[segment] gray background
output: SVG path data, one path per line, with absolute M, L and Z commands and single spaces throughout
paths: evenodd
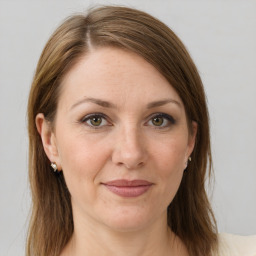
M 84 10 L 97 3 L 106 4 L 110 3 L 123 4 L 141 9 L 154 15 L 169 25 L 183 41 L 197 64 L 205 86 L 208 99 L 211 119 L 212 144 L 215 172 L 215 186 L 211 198 L 216 215 L 220 231 L 244 235 L 256 234 L 256 131 L 256 83 L 256 48 L 256 1 L 250 0 L 231 1 L 223 0 L 219 1 L 207 0 L 196 1 L 172 0 L 88 1 L 68 1 L 60 0 L 24 1 L 0 0 L 0 208 L 0 255 L 24 255 L 24 247 L 30 202 L 27 175 L 28 142 L 26 128 L 26 110 L 27 98 L 35 67 L 43 47 L 50 35 L 65 17 L 75 12 Z

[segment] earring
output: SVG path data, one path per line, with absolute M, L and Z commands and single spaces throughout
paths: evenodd
M 184 171 L 187 172 L 188 161 L 189 162 L 191 162 L 192 158 L 190 157 L 189 156 L 187 163 L 186 161 L 186 165 Z
M 52 167 L 54 172 L 56 172 L 58 170 L 57 165 L 54 161 L 53 163 L 52 161 L 51 166 Z

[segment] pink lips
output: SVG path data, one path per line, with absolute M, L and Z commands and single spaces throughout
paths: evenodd
M 112 192 L 120 196 L 125 197 L 137 197 L 145 193 L 153 184 L 145 180 L 131 180 L 131 181 L 121 179 L 123 180 L 115 180 L 104 183 L 102 184 Z

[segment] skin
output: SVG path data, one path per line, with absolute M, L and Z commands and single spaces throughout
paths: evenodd
M 36 120 L 37 127 L 42 139 L 45 151 L 49 159 L 57 164 L 58 170 L 62 170 L 71 196 L 74 221 L 74 234 L 61 255 L 116 255 L 120 256 L 137 255 L 188 255 L 187 251 L 181 240 L 173 234 L 167 224 L 167 208 L 173 199 L 179 187 L 188 159 L 194 147 L 196 132 L 196 124 L 192 122 L 192 132 L 188 128 L 184 106 L 179 96 L 170 84 L 154 67 L 139 56 L 133 53 L 114 48 L 101 48 L 90 52 L 85 56 L 68 72 L 63 81 L 57 111 L 54 130 L 42 114 L 38 114 Z M 140 196 L 128 198 L 117 195 L 112 192 L 102 184 L 116 179 L 137 180 L 146 180 L 153 184 L 148 190 Z M 91 117 L 96 113 L 102 113 L 104 117 L 97 116 Z

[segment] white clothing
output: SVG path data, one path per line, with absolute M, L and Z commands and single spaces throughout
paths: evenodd
M 224 233 L 220 233 L 222 234 L 219 234 L 219 241 L 220 247 L 219 252 L 219 256 L 256 256 L 256 235 L 250 236 L 242 236 Z

